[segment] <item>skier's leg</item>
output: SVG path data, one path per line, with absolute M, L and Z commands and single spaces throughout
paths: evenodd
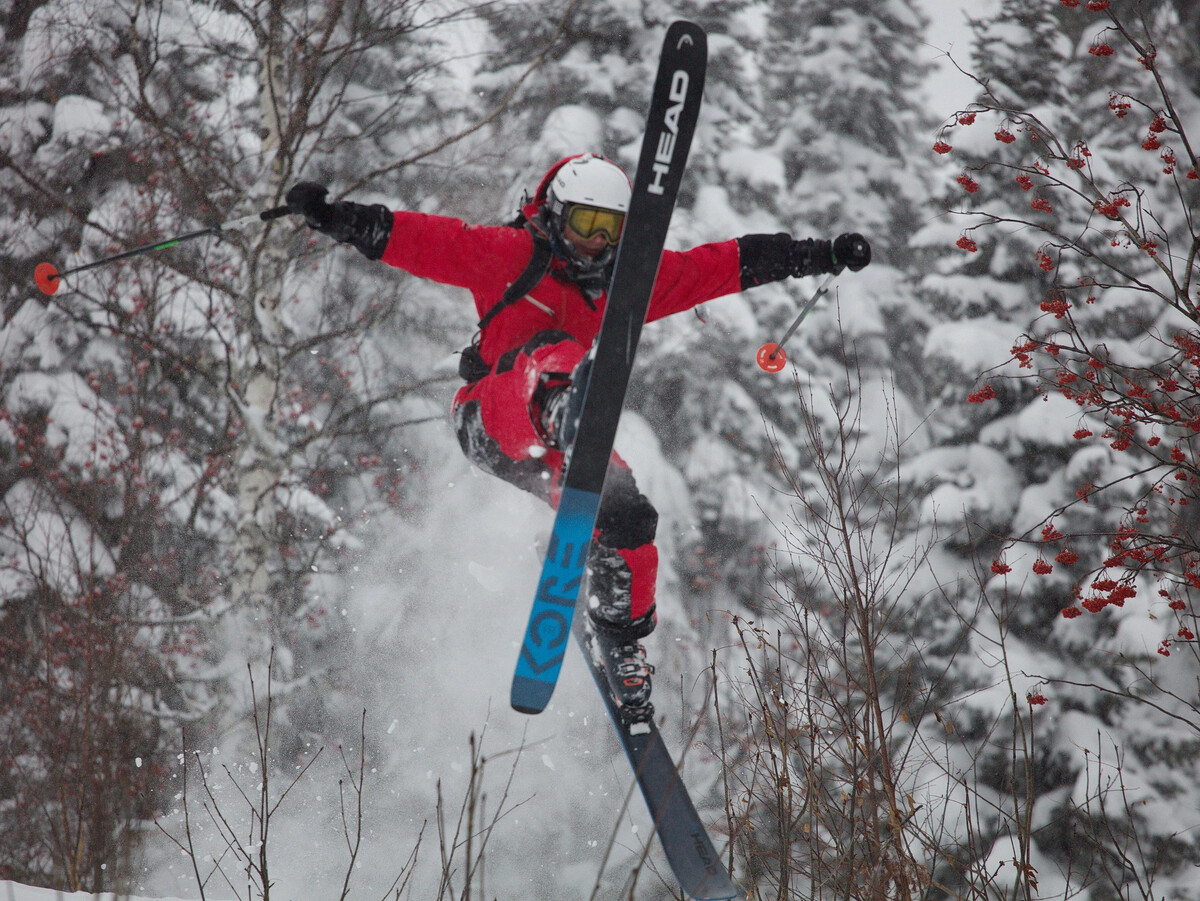
M 647 498 L 639 492 L 629 466 L 614 451 L 609 463 L 588 565 L 590 590 L 589 610 L 598 629 L 634 640 L 648 635 L 655 626 L 654 598 L 658 556 L 654 542 L 659 516 Z M 587 379 L 591 359 L 583 358 L 568 377 L 560 371 L 542 371 L 532 400 L 531 417 L 548 447 L 556 449 L 569 447 L 582 394 L 571 390 L 572 385 Z
M 652 505 L 638 490 L 628 466 L 614 453 L 609 467 L 593 545 L 588 561 L 588 612 L 605 665 L 610 687 L 621 704 L 622 715 L 628 722 L 646 722 L 653 717 L 653 707 L 650 702 L 653 668 L 647 661 L 645 648 L 638 642 L 654 629 L 656 621 L 654 596 L 658 557 L 654 542 L 658 516 Z
M 509 455 L 507 442 L 498 438 L 488 431 L 483 411 L 486 403 L 474 391 L 466 392 L 460 391 L 464 396 L 453 404 L 453 413 L 456 432 L 465 455 L 479 468 L 549 502 L 550 485 L 555 478 L 551 465 L 557 461 L 527 454 L 516 457 Z M 476 383 L 473 389 L 481 387 L 481 383 Z M 557 462 L 561 468 L 561 458 Z
M 646 637 L 655 627 L 655 588 L 659 555 L 654 543 L 658 519 L 657 512 L 647 498 L 639 492 L 630 468 L 615 452 L 608 468 L 604 494 L 598 514 L 593 549 L 588 566 L 590 590 L 589 610 L 599 629 L 633 639 Z
M 658 516 L 650 501 L 639 492 L 629 466 L 614 452 L 609 464 L 592 547 L 587 564 L 587 609 L 613 695 L 619 700 L 623 717 L 630 722 L 646 722 L 653 717 L 653 706 L 650 702 L 652 667 L 639 640 L 649 635 L 656 625 L 655 601 L 658 555 L 655 540 Z M 571 385 L 586 378 L 590 359 L 583 359 L 567 380 L 558 373 L 544 373 L 535 397 L 534 418 L 549 447 L 566 448 L 571 444 L 582 394 L 570 390 Z
M 606 666 L 609 682 L 627 720 L 644 723 L 654 715 L 649 701 L 651 668 L 639 640 L 655 628 L 654 598 L 658 559 L 654 542 L 658 513 L 638 490 L 629 467 L 615 452 L 611 459 L 588 562 L 588 610 Z M 572 341 L 546 343 L 537 339 L 498 363 L 493 373 L 459 390 L 452 405 L 457 433 L 465 454 L 479 467 L 558 506 L 564 457 L 554 437 L 563 420 L 561 416 L 547 428 L 546 401 L 570 396 L 565 390 L 583 357 L 583 347 Z

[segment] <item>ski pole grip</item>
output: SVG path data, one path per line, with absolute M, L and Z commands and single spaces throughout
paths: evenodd
M 260 219 L 264 221 L 268 221 L 282 217 L 290 212 L 290 208 L 285 205 L 264 211 L 259 214 Z

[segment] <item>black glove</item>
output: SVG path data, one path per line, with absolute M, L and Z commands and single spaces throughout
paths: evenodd
M 832 243 L 832 263 L 836 267 L 833 271 L 840 272 L 843 266 L 854 272 L 860 271 L 871 262 L 871 250 L 869 242 L 860 234 L 853 233 L 839 235 Z
M 312 182 L 299 182 L 287 192 L 285 200 L 290 212 L 304 216 L 306 224 L 342 243 L 349 243 L 370 259 L 377 260 L 382 257 L 389 241 L 394 218 L 390 210 L 381 204 L 365 205 L 346 201 L 326 202 L 327 188 Z
M 304 215 L 307 226 L 319 231 L 328 232 L 332 226 L 333 208 L 325 199 L 328 193 L 328 188 L 313 182 L 299 182 L 286 193 L 285 201 L 290 213 Z

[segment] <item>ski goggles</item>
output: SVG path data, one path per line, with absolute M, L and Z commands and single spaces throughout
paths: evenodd
M 618 211 L 577 204 L 573 204 L 568 207 L 566 218 L 566 224 L 583 239 L 589 239 L 598 234 L 604 234 L 608 245 L 616 245 L 620 240 L 625 214 Z

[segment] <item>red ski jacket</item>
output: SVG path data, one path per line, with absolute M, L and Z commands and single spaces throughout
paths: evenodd
M 419 277 L 471 290 L 480 319 L 501 299 L 507 287 L 523 273 L 534 250 L 531 234 L 522 227 L 474 225 L 449 217 L 398 210 L 382 261 Z M 550 271 L 525 297 L 498 314 L 481 335 L 480 348 L 484 362 L 493 367 L 503 353 L 523 345 L 541 331 L 560 330 L 589 347 L 599 331 L 606 298 L 601 296 L 592 307 L 577 286 L 555 276 L 557 259 Z M 734 239 L 698 246 L 686 251 L 664 251 L 646 321 L 653 321 L 691 308 L 706 301 L 742 290 L 738 242 Z

